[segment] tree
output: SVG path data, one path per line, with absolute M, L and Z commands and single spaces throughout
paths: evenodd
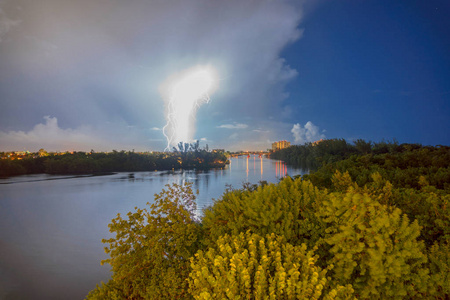
M 18 160 L 0 159 L 0 176 L 6 176 L 19 175 L 26 174 L 26 169 L 22 166 Z
M 194 197 L 190 187 L 171 186 L 155 197 L 155 202 L 147 209 L 137 209 L 123 220 L 119 215 L 109 226 L 116 237 L 105 241 L 114 273 L 110 281 L 100 286 L 89 294 L 89 299 L 216 299 L 231 298 L 235 299 L 350 298 L 354 296 L 363 299 L 406 299 L 426 298 L 445 299 L 449 298 L 450 232 L 450 147 L 423 147 L 419 145 L 386 143 L 373 144 L 358 140 L 354 146 L 336 139 L 314 144 L 291 147 L 275 153 L 297 162 L 324 162 L 323 166 L 316 172 L 295 179 L 287 178 L 276 184 L 246 185 L 240 190 L 227 190 L 224 195 L 205 211 L 201 225 L 193 213 Z M 161 168 L 210 166 L 227 160 L 223 155 L 198 148 L 198 142 L 194 145 L 180 144 L 180 152 L 159 154 L 143 157 L 131 152 L 89 156 L 112 161 L 111 167 Z M 76 162 L 71 158 L 55 157 L 54 170 Z M 77 160 L 85 163 L 83 168 L 89 167 L 85 153 L 77 153 Z
M 311 251 L 306 251 L 306 245 L 294 246 L 286 242 L 284 238 L 273 234 L 267 235 L 263 238 L 256 234 L 248 232 L 234 236 L 225 235 L 216 241 L 216 247 L 210 247 L 207 252 L 199 251 L 191 261 L 192 270 L 189 280 L 190 291 L 194 299 L 335 299 L 350 298 L 353 291 L 350 286 L 345 287 L 339 286 L 329 291 L 326 272 L 315 265 L 316 259 Z
M 360 194 L 350 189 L 347 193 L 334 193 L 325 198 L 317 214 L 327 224 L 326 235 L 322 241 L 330 247 L 328 257 L 324 257 L 329 265 L 334 265 L 331 275 L 334 282 L 341 285 L 352 284 L 357 297 L 361 299 L 378 299 L 401 298 L 405 297 L 412 298 L 427 295 L 429 280 L 428 270 L 425 266 L 427 259 L 424 253 L 424 243 L 417 240 L 420 233 L 420 227 L 417 221 L 410 223 L 408 217 L 402 214 L 398 208 L 383 206 L 368 196 Z
M 195 197 L 191 188 L 192 183 L 185 186 L 173 185 L 155 195 L 155 199 L 148 209 L 138 209 L 133 213 L 127 213 L 128 219 L 124 219 L 119 215 L 109 224 L 110 232 L 115 233 L 115 237 L 102 241 L 109 245 L 104 249 L 111 257 L 101 262 L 111 264 L 113 273 L 112 278 L 108 283 L 100 285 L 88 295 L 88 299 L 107 299 L 115 297 L 119 299 L 168 299 L 189 298 L 187 280 L 190 271 L 189 267 L 190 259 L 199 248 L 199 242 L 201 235 L 200 225 L 195 221 Z
M 432 283 L 436 288 L 436 299 L 450 299 L 450 242 L 448 241 L 439 243 L 435 243 L 430 249 L 429 254 L 429 259 L 431 278 Z
M 221 236 L 226 234 L 235 235 L 248 230 L 262 236 L 273 233 L 284 236 L 288 242 L 294 245 L 306 243 L 311 249 L 319 238 L 323 230 L 314 213 L 315 209 L 314 204 L 317 198 L 323 197 L 324 193 L 320 191 L 307 181 L 303 181 L 299 178 L 294 180 L 288 176 L 277 185 L 271 184 L 257 187 L 256 190 L 251 189 L 235 190 L 225 193 L 221 199 L 215 202 L 213 206 L 204 211 L 203 225 L 209 241 L 213 242 Z
M 42 147 L 40 150 L 39 148 L 38 154 L 40 157 L 49 156 L 49 155 Z
M 357 150 L 362 154 L 367 154 L 371 152 L 372 150 L 372 143 L 371 141 L 367 142 L 365 140 L 361 139 L 357 139 L 354 143 Z

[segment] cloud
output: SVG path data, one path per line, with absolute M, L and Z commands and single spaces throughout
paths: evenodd
M 151 128 L 150 129 L 150 130 L 155 131 L 161 131 L 162 129 L 157 127 L 153 127 Z
M 234 129 L 244 129 L 248 127 L 248 125 L 247 124 L 235 123 L 233 124 L 225 124 L 218 126 L 217 127 L 217 128 Z
M 121 128 L 124 124 L 135 126 L 134 134 L 140 137 L 142 142 L 160 138 L 161 132 L 155 129 L 165 126 L 164 104 L 158 88 L 165 79 L 178 72 L 196 65 L 211 65 L 217 70 L 219 79 L 218 89 L 211 97 L 210 103 L 199 108 L 197 115 L 197 133 L 193 136 L 213 138 L 223 148 L 231 148 L 236 142 L 225 129 L 258 128 L 256 122 L 268 119 L 272 116 L 274 121 L 280 122 L 288 115 L 286 86 L 299 74 L 281 55 L 284 49 L 301 38 L 302 1 L 281 0 L 246 1 L 236 0 L 222 1 L 196 0 L 150 1 L 146 0 L 120 1 L 82 0 L 72 1 L 50 0 L 9 0 L 2 6 L 9 16 L 1 32 L 7 32 L 8 42 L 1 43 L 0 51 L 0 90 L 0 130 L 26 131 L 39 123 L 44 115 L 57 116 L 62 128 L 91 128 L 98 135 L 105 133 L 109 142 L 110 133 L 102 124 L 108 123 L 115 128 Z M 17 24 L 10 20 L 22 20 L 19 30 L 14 30 Z M 159 148 L 159 142 L 151 143 L 152 148 Z M 231 118 L 242 123 L 230 123 Z M 116 139 L 129 139 L 118 135 Z M 83 134 L 95 134 L 84 130 Z M 18 5 L 23 10 L 15 10 Z
M 13 20 L 9 18 L 8 17 L 1 7 L 0 8 L 0 43 L 5 35 L 15 26 L 19 25 L 21 22 L 21 20 Z M 0 7 L 2 5 L 1 1 L 0 3 Z
M 324 134 L 320 133 L 319 127 L 315 125 L 310 121 L 308 121 L 303 128 L 299 123 L 293 125 L 293 127 L 291 131 L 294 137 L 294 142 L 298 144 L 303 144 L 309 142 L 313 142 L 325 138 Z
M 124 150 L 129 150 L 134 149 L 142 151 L 150 150 L 149 146 L 145 147 L 141 140 L 144 136 L 133 126 L 112 124 L 107 124 L 102 128 L 94 128 L 90 126 L 83 126 L 73 129 L 70 128 L 66 129 L 61 128 L 56 117 L 44 116 L 45 123 L 40 123 L 36 125 L 29 131 L 0 131 L 0 139 L 1 143 L 0 147 L 2 151 L 25 150 L 36 151 L 41 148 L 51 151 L 81 150 L 88 151 L 92 149 L 99 151 Z M 163 139 L 153 138 L 148 140 L 154 142 L 158 141 L 163 143 Z
M 239 135 L 237 134 L 239 133 L 234 133 L 230 135 L 229 138 L 229 139 L 233 140 L 237 139 Z

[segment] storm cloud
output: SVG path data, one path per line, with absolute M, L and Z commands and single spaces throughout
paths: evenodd
M 164 127 L 164 105 L 158 90 L 160 84 L 171 74 L 198 64 L 213 64 L 219 74 L 219 86 L 210 103 L 200 109 L 197 115 L 197 138 L 202 137 L 215 142 L 214 146 L 228 148 L 235 142 L 221 126 L 247 124 L 246 128 L 239 127 L 251 133 L 256 129 L 272 133 L 264 136 L 264 143 L 278 138 L 282 126 L 269 128 L 285 110 L 283 102 L 287 97 L 285 86 L 299 74 L 280 56 L 283 49 L 301 38 L 302 7 L 295 1 L 138 1 L 128 2 L 97 0 L 62 1 L 58 0 L 16 0 L 0 2 L 0 96 L 2 108 L 0 114 L 1 150 L 7 150 L 17 142 L 17 132 L 22 132 L 23 147 L 33 150 L 49 147 L 66 151 L 67 140 L 56 134 L 49 145 L 46 139 L 31 143 L 32 134 L 39 125 L 50 126 L 56 118 L 59 130 L 75 133 L 84 128 L 90 128 L 81 135 L 70 135 L 80 151 L 95 148 L 109 149 L 119 146 L 141 150 L 162 150 L 164 146 L 163 132 L 154 129 Z M 249 144 L 260 144 L 262 136 L 249 133 L 246 137 Z M 137 139 L 127 146 L 129 139 L 120 135 L 126 132 Z M 46 119 L 46 124 L 41 124 L 43 116 L 51 116 L 55 119 Z

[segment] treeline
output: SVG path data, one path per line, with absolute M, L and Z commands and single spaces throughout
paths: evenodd
M 140 153 L 121 151 L 114 151 L 109 153 L 81 152 L 68 153 L 60 155 L 51 155 L 43 157 L 29 158 L 18 160 L 0 159 L 0 176 L 11 176 L 16 175 L 45 173 L 50 174 L 89 174 L 111 172 L 123 172 L 148 171 L 178 169 L 182 168 L 187 169 L 206 169 L 211 168 L 224 167 L 227 161 L 225 154 L 221 152 L 210 152 L 203 149 L 198 149 L 195 151 L 183 151 L 144 153 Z
M 450 170 L 450 147 L 424 147 L 417 145 L 392 146 L 387 144 L 388 151 L 373 152 L 372 147 L 366 153 L 352 154 L 347 158 L 324 165 L 316 172 L 302 178 L 286 178 L 275 184 L 246 185 L 241 189 L 229 189 L 198 217 L 194 212 L 195 196 L 190 186 L 170 186 L 157 195 L 150 206 L 113 219 L 109 227 L 115 237 L 103 241 L 110 258 L 103 262 L 111 265 L 113 273 L 111 280 L 98 286 L 88 295 L 88 299 L 418 299 L 450 299 L 450 194 L 446 175 Z
M 313 184 L 331 189 L 333 188 L 332 178 L 337 170 L 342 173 L 348 172 L 351 177 L 359 186 L 363 186 L 372 181 L 371 174 L 378 173 L 397 188 L 408 188 L 419 189 L 426 185 L 445 190 L 450 191 L 450 147 L 446 146 L 422 146 L 414 144 L 404 144 L 391 148 L 391 151 L 380 154 L 375 153 L 352 155 L 348 158 L 330 163 L 324 165 L 305 177 L 312 181 Z
M 353 144 L 348 142 L 344 139 L 329 139 L 311 143 L 307 143 L 303 145 L 294 145 L 287 148 L 275 151 L 270 154 L 270 158 L 284 161 L 288 164 L 295 166 L 314 170 L 323 165 L 345 159 L 353 155 L 377 154 L 401 152 L 405 151 L 405 144 L 401 145 L 394 141 L 390 142 L 383 141 L 376 143 L 360 139 L 356 140 Z M 413 148 L 422 146 L 416 144 L 408 144 L 408 146 Z

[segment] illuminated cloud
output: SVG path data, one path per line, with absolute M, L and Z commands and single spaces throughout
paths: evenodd
M 99 151 L 106 151 L 128 149 L 134 149 L 142 151 L 152 150 L 150 148 L 142 147 L 142 143 L 139 136 L 134 133 L 135 128 L 122 124 L 121 126 L 115 125 L 112 128 L 110 123 L 103 128 L 93 128 L 88 126 L 84 126 L 73 129 L 63 129 L 58 125 L 58 121 L 56 117 L 44 116 L 45 123 L 40 123 L 36 125 L 29 131 L 0 131 L 0 136 L 1 146 L 3 150 L 12 151 L 23 150 L 36 151 L 43 148 L 49 151 L 65 151 L 69 150 L 88 151 L 92 149 Z M 116 138 L 120 135 L 120 139 Z
M 319 127 L 315 125 L 310 121 L 308 121 L 303 128 L 299 123 L 293 125 L 293 127 L 291 130 L 292 133 L 294 138 L 294 142 L 297 144 L 303 144 L 309 142 L 313 142 L 325 138 L 324 134 L 320 133 Z

